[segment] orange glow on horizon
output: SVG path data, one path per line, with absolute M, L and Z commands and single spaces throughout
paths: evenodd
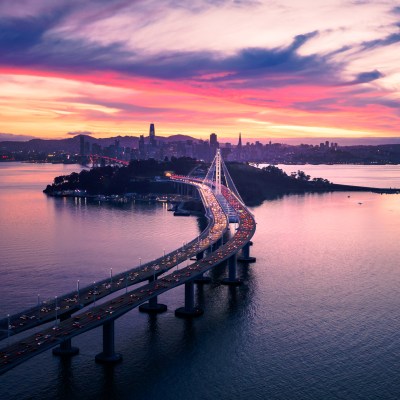
M 44 2 L 38 0 L 22 11 L 11 4 L 0 11 L 5 22 L 5 40 L 0 40 L 3 57 L 0 61 L 0 97 L 1 133 L 49 138 L 64 138 L 80 132 L 89 132 L 95 137 L 147 134 L 149 123 L 156 123 L 157 135 L 187 134 L 196 138 L 207 139 L 212 131 L 222 140 L 236 139 L 239 132 L 251 139 L 316 138 L 399 137 L 400 107 L 399 76 L 396 55 L 400 41 L 396 26 L 399 11 L 389 4 L 353 2 L 344 7 L 342 3 L 334 0 L 322 5 L 307 1 L 300 3 L 280 1 L 273 5 L 263 0 L 242 6 L 234 2 L 212 4 L 200 0 L 199 7 L 174 7 L 160 3 L 120 4 L 116 8 L 112 1 L 99 5 L 88 4 L 63 10 L 55 3 L 43 19 Z M 142 21 L 150 9 L 167 17 Z M 361 21 L 353 19 L 356 12 Z M 58 12 L 62 13 L 63 18 L 56 18 Z

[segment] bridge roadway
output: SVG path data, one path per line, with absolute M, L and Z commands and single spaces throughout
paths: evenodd
M 89 158 L 94 161 L 95 160 L 101 159 L 105 161 L 108 161 L 111 165 L 111 163 L 127 166 L 130 164 L 130 161 L 122 160 L 116 158 L 104 156 L 89 154 L 91 155 L 88 155 Z
M 126 293 L 97 306 L 92 307 L 90 311 L 83 312 L 58 324 L 10 345 L 0 350 L 0 375 L 29 359 L 82 333 L 103 325 L 103 349 L 105 339 L 106 325 L 113 327 L 114 320 L 149 300 L 175 287 L 184 284 L 193 286 L 194 279 L 227 259 L 235 258 L 238 251 L 248 244 L 255 232 L 256 225 L 253 217 L 247 209 L 224 185 L 221 192 L 230 205 L 238 213 L 239 225 L 235 233 L 227 242 L 210 254 L 190 265 Z M 186 183 L 200 185 L 193 180 L 186 179 Z M 220 205 L 213 207 L 218 212 L 222 212 Z M 114 344 L 112 339 L 112 353 Z
M 209 187 L 196 182 L 195 186 L 197 187 L 203 202 L 208 220 L 208 227 L 195 239 L 181 247 L 157 259 L 142 265 L 87 286 L 73 292 L 57 297 L 57 306 L 55 299 L 41 303 L 31 308 L 10 316 L 9 324 L 11 328 L 7 333 L 8 318 L 0 319 L 0 340 L 25 331 L 56 319 L 56 307 L 57 309 L 57 318 L 66 319 L 73 313 L 85 307 L 102 298 L 127 287 L 156 277 L 204 251 L 216 243 L 227 230 L 228 224 L 226 218 Z

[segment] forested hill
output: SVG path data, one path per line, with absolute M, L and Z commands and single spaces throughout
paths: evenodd
M 172 192 L 174 188 L 173 183 L 165 182 L 160 182 L 160 178 L 164 178 L 166 172 L 170 171 L 176 174 L 186 175 L 195 169 L 204 175 L 209 166 L 190 158 L 174 158 L 162 162 L 151 159 L 147 160 L 133 161 L 127 167 L 113 167 L 109 166 L 90 170 L 84 170 L 79 173 L 73 173 L 69 175 L 56 177 L 52 185 L 47 186 L 44 192 L 51 195 L 68 190 L 86 190 L 87 194 L 102 194 L 106 195 L 130 193 L 134 192 L 141 193 L 147 192 L 158 193 Z M 379 192 L 393 193 L 395 191 L 340 185 L 336 185 L 323 178 L 316 178 L 312 179 L 302 171 L 289 175 L 277 167 L 271 165 L 261 169 L 243 163 L 227 163 L 227 167 L 239 192 L 246 204 L 251 205 L 259 204 L 263 201 L 287 194 L 297 193 L 331 191 L 358 190 L 373 190 Z

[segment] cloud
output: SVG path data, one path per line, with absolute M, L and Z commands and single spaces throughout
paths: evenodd
M 256 119 L 265 112 L 273 120 L 291 120 L 289 124 L 315 124 L 319 119 L 321 125 L 339 123 L 372 127 L 386 115 L 396 116 L 396 105 L 393 101 L 398 95 L 395 45 L 400 41 L 400 34 L 394 24 L 400 11 L 400 7 L 390 3 L 361 0 L 332 1 L 322 5 L 310 2 L 235 0 L 168 0 L 164 1 L 96 0 L 88 2 L 77 0 L 20 0 L 1 0 L 0 5 L 0 63 L 2 84 L 0 94 L 3 130 L 13 132 L 40 132 L 47 128 L 47 135 L 70 131 L 69 135 L 92 134 L 78 129 L 125 129 L 148 120 L 168 122 L 170 128 L 187 124 L 194 126 L 221 125 L 221 130 L 236 124 L 238 118 Z M 366 105 L 377 114 L 363 112 Z M 393 123 L 393 130 L 398 124 L 397 118 Z M 343 119 L 333 117 L 337 114 L 343 115 Z
M 36 137 L 28 135 L 15 134 L 7 133 L 0 133 L 0 141 L 27 141 L 33 139 L 37 138 Z
M 400 42 L 400 33 L 393 33 L 383 38 L 367 41 L 362 42 L 361 45 L 361 51 L 373 49 L 379 47 L 387 46 Z
M 138 114 L 142 113 L 157 114 L 168 112 L 170 110 L 169 108 L 153 107 L 142 106 L 126 102 L 121 102 L 117 101 L 94 99 L 82 97 L 80 98 L 74 98 L 73 102 L 92 103 L 98 105 L 105 106 L 104 107 L 117 109 L 124 112 Z
M 372 71 L 359 73 L 354 80 L 351 81 L 345 84 L 349 85 L 354 85 L 356 84 L 367 83 L 381 78 L 385 76 L 378 70 L 374 70 Z
M 93 132 L 89 131 L 70 131 L 72 132 L 67 132 L 67 135 L 73 136 L 82 135 L 89 136 L 93 135 Z
M 246 80 L 254 77 L 280 75 L 290 72 L 296 77 L 291 84 L 296 84 L 301 76 L 313 76 L 316 81 L 320 77 L 332 76 L 334 65 L 325 57 L 317 55 L 301 55 L 297 52 L 304 44 L 318 35 L 317 31 L 295 36 L 289 45 L 275 48 L 244 48 L 231 55 L 208 51 L 165 52 L 148 55 L 129 50 L 120 42 L 104 45 L 83 40 L 74 40 L 57 38 L 44 34 L 52 28 L 63 15 L 63 11 L 59 11 L 57 18 L 38 17 L 25 20 L 22 24 L 20 19 L 12 18 L 0 20 L 0 31 L 5 32 L 0 37 L 0 49 L 3 65 L 16 66 L 30 65 L 32 68 L 63 71 L 74 71 L 74 73 L 87 73 L 95 71 L 112 71 L 129 75 L 172 80 L 192 79 L 202 81 L 203 75 L 228 73 L 209 81 L 216 83 L 242 79 Z
M 338 103 L 340 99 L 334 98 L 323 98 L 315 100 L 304 102 L 296 102 L 292 104 L 294 108 L 311 112 L 334 112 L 339 110 Z
M 395 14 L 400 14 L 400 6 L 394 6 L 396 7 L 392 8 L 391 12 Z

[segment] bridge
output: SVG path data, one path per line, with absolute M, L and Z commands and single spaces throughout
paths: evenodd
M 121 160 L 114 157 L 112 157 L 101 155 L 95 154 L 91 154 L 87 156 L 87 157 L 92 165 L 94 167 L 99 166 L 112 165 L 125 166 L 129 165 L 129 161 L 125 160 Z
M 110 277 L 87 287 L 80 288 L 78 283 L 75 291 L 55 298 L 52 302 L 41 304 L 8 317 L 0 322 L 1 333 L 0 341 L 54 320 L 54 325 L 0 348 L 0 374 L 4 373 L 36 355 L 53 348 L 53 354 L 66 357 L 78 354 L 79 349 L 72 346 L 72 338 L 102 325 L 103 333 L 103 351 L 95 357 L 97 362 L 112 363 L 120 361 L 123 357 L 114 349 L 114 321 L 137 306 L 141 312 L 154 313 L 166 312 L 167 306 L 158 302 L 159 295 L 180 285 L 185 285 L 184 306 L 175 310 L 176 317 L 191 318 L 201 315 L 205 312 L 194 304 L 194 284 L 205 284 L 211 279 L 204 277 L 204 273 L 226 261 L 228 262 L 228 277 L 220 283 L 230 285 L 238 285 L 242 283 L 236 276 L 237 261 L 254 262 L 256 258 L 250 257 L 251 239 L 255 232 L 256 226 L 254 218 L 241 199 L 218 150 L 216 156 L 205 179 L 174 175 L 170 178 L 179 185 L 189 185 L 197 189 L 205 208 L 208 224 L 205 230 L 195 239 L 170 253 L 150 262 L 114 276 L 110 272 Z M 96 305 L 96 301 L 122 289 L 124 293 L 112 298 L 100 305 Z M 229 222 L 234 222 L 239 225 L 230 237 Z M 128 287 L 146 281 L 147 283 L 132 290 Z M 186 261 L 187 265 L 171 272 L 169 271 Z M 91 309 L 81 310 L 91 304 Z M 195 257 L 195 262 L 190 263 L 191 257 Z

